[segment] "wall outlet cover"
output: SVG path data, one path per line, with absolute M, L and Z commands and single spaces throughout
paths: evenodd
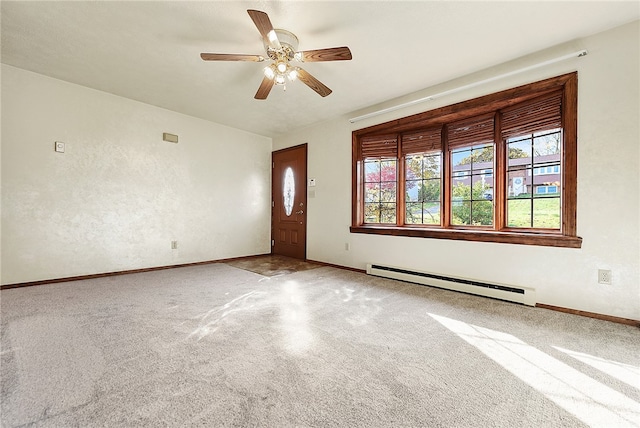
M 611 270 L 599 269 L 598 272 L 598 283 L 610 285 L 612 282 L 612 275 Z

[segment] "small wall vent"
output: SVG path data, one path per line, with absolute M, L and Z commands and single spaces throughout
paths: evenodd
M 163 133 L 163 141 L 174 143 L 178 143 L 178 136 L 174 134 L 167 133 Z

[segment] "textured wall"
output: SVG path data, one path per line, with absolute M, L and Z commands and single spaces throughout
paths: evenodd
M 401 99 L 309 128 L 296 134 L 274 139 L 274 150 L 308 141 L 309 159 L 308 177 L 318 180 L 308 204 L 308 258 L 363 269 L 367 263 L 383 263 L 439 273 L 537 288 L 538 302 L 552 305 L 640 320 L 640 208 L 638 187 L 640 182 L 639 79 L 639 26 L 637 21 L 603 33 L 555 47 L 523 59 L 431 88 Z M 351 208 L 351 134 L 353 130 L 569 72 L 578 70 L 578 235 L 584 238 L 582 249 L 571 249 L 431 239 L 350 234 Z M 585 48 L 589 51 L 588 56 L 547 66 L 408 108 L 353 124 L 348 122 L 348 118 L 430 95 L 515 70 Z M 597 269 L 612 269 L 612 285 L 597 284 Z M 350 251 L 345 250 L 345 243 L 350 243 Z
M 270 221 L 270 139 L 3 65 L 2 72 L 2 284 L 159 266 L 265 253 L 269 251 Z M 163 131 L 179 135 L 178 145 L 162 141 Z M 66 142 L 66 153 L 54 152 L 54 141 Z M 171 250 L 171 240 L 178 240 L 178 249 Z

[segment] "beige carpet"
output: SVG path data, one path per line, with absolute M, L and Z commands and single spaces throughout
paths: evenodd
M 1 410 L 2 427 L 190 427 L 194 426 L 281 427 L 531 427 L 636 426 L 640 424 L 640 330 L 633 327 L 368 276 L 364 274 L 325 267 L 270 278 L 222 264 L 207 265 L 2 291 Z

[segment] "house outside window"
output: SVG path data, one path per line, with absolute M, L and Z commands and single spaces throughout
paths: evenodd
M 447 239 L 462 239 L 548 246 L 580 247 L 581 239 L 576 234 L 576 158 L 577 72 L 475 99 L 353 132 L 353 210 L 351 232 Z

